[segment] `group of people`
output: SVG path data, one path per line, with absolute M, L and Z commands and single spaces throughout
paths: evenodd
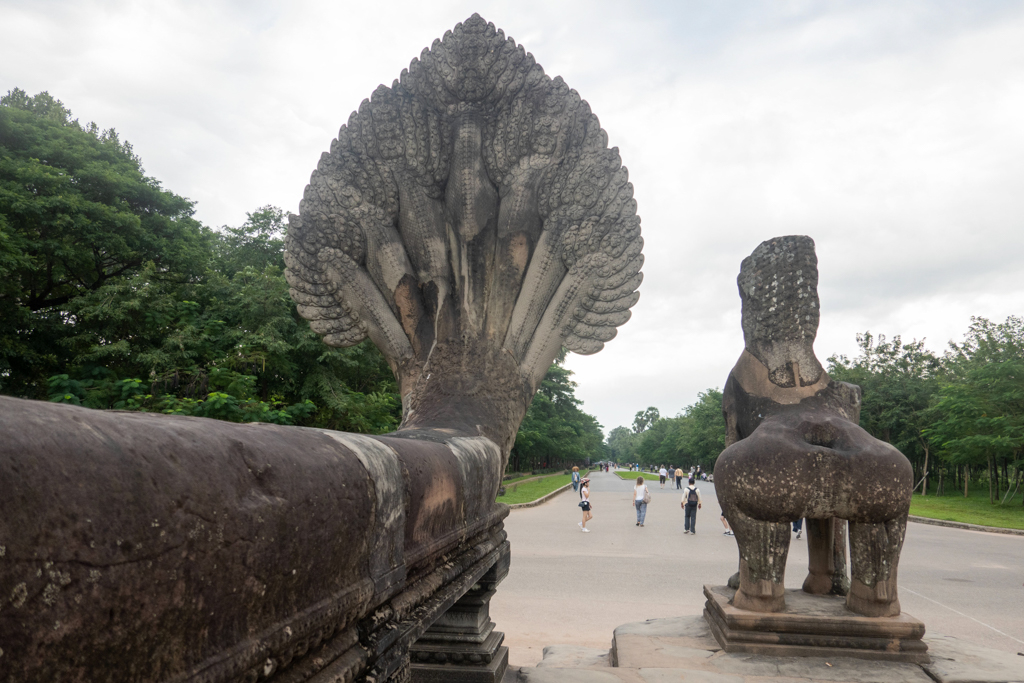
M 684 535 L 695 535 L 697 511 L 702 508 L 703 503 L 700 490 L 697 486 L 697 473 L 695 469 L 690 475 L 687 485 L 683 491 L 680 504 L 684 514 Z M 582 520 L 578 524 L 583 532 L 590 533 L 587 524 L 593 517 L 589 486 L 591 480 L 580 475 L 578 467 L 574 467 L 572 473 L 572 483 L 574 490 L 578 491 L 580 499 L 579 506 L 582 510 Z M 638 476 L 633 491 L 632 503 L 636 513 L 636 527 L 644 527 L 648 503 L 652 500 L 650 492 L 643 476 Z M 723 512 L 720 518 L 725 529 L 724 535 L 734 535 Z M 663 489 L 668 472 L 663 467 L 659 475 Z M 682 476 L 682 471 L 678 469 L 673 474 L 677 479 L 677 485 Z M 799 530 L 794 522 L 794 532 Z
M 688 485 L 683 491 L 681 504 L 684 514 L 684 534 L 696 535 L 696 511 L 702 507 L 702 500 L 700 492 L 696 485 L 696 480 L 692 474 L 688 480 Z M 643 527 L 646 516 L 647 506 L 651 499 L 649 490 L 642 476 L 638 476 L 634 489 L 633 503 L 636 509 L 636 526 Z M 666 479 L 667 471 L 663 466 L 659 471 L 660 483 L 663 489 Z M 683 473 L 681 469 L 677 469 L 674 474 L 679 489 Z
M 696 512 L 702 508 L 702 498 L 697 483 L 697 470 L 691 472 L 687 486 L 683 491 L 681 505 L 684 515 L 684 535 L 696 535 Z M 587 522 L 593 518 L 589 487 L 591 479 L 581 476 L 578 467 L 572 467 L 572 486 L 579 494 L 580 499 L 579 506 L 582 510 L 582 521 L 578 523 L 582 531 L 588 533 Z M 638 476 L 633 491 L 632 503 L 636 512 L 636 527 L 644 527 L 648 503 L 652 500 L 643 476 Z M 798 540 L 802 537 L 803 518 L 792 523 L 792 528 Z M 725 530 L 723 534 L 729 536 L 735 535 L 722 511 L 720 520 Z M 661 488 L 664 486 L 668 472 L 663 466 L 659 473 Z M 683 473 L 678 469 L 673 473 L 678 483 Z
M 660 488 L 664 489 L 667 481 L 670 486 L 674 478 L 677 491 L 683 489 L 682 482 L 685 472 L 680 468 L 673 469 L 670 465 L 667 469 L 664 465 L 661 465 L 658 471 Z M 706 474 L 702 472 L 700 465 L 691 468 L 689 472 L 689 479 L 691 484 L 698 481 L 707 479 Z

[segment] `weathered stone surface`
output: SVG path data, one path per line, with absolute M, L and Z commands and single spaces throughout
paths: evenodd
M 615 666 L 627 668 L 653 667 L 684 668 L 690 667 L 699 668 L 701 660 L 705 660 L 722 649 L 711 632 L 708 624 L 702 616 L 695 615 L 682 617 L 655 619 L 621 625 L 614 630 L 612 642 L 612 661 Z
M 615 629 L 612 654 L 614 658 L 617 652 L 620 663 L 612 669 L 570 663 L 572 649 L 587 650 L 564 645 L 566 653 L 560 666 L 523 667 L 515 680 L 535 683 L 587 681 L 657 682 L 756 683 L 968 683 L 1024 683 L 1024 658 L 943 636 L 926 636 L 932 656 L 931 663 L 919 664 L 833 656 L 796 657 L 726 652 L 721 650 L 702 617 L 691 616 L 625 624 Z M 896 619 L 878 619 L 844 614 L 849 629 L 858 633 L 881 633 L 888 629 L 896 635 L 921 632 L 922 628 L 904 616 Z M 840 598 L 796 595 L 791 608 L 797 618 L 832 618 L 845 609 Z M 753 620 L 787 619 L 786 615 L 746 612 L 743 618 Z M 688 647 L 671 648 L 671 643 L 686 643 Z
M 929 647 L 931 661 L 923 667 L 937 683 L 1024 683 L 1024 656 L 975 645 L 958 639 L 938 634 L 931 634 L 925 639 Z
M 932 683 L 930 678 L 917 664 L 875 661 L 836 657 L 775 657 L 760 655 L 724 654 L 713 660 L 717 671 L 739 675 L 758 681 L 807 681 L 837 683 Z
M 907 614 L 882 619 L 863 616 L 850 612 L 839 596 L 811 596 L 802 591 L 787 591 L 786 610 L 782 612 L 757 612 L 738 608 L 730 604 L 735 591 L 726 587 L 704 586 L 704 593 L 707 598 L 704 616 L 717 640 L 727 652 L 759 654 L 782 657 L 800 656 L 858 658 L 899 662 L 923 663 L 928 661 L 927 647 L 922 640 L 925 630 L 923 623 Z
M 636 672 L 627 670 L 609 669 L 602 670 L 549 667 L 535 668 L 525 667 L 520 670 L 518 680 L 522 683 L 622 683 L 626 681 L 642 681 Z
M 702 617 L 694 615 L 687 616 L 652 619 L 641 622 L 632 622 L 617 627 L 614 631 L 614 636 L 635 635 L 651 637 L 663 636 L 692 638 L 704 641 L 711 648 L 718 649 L 714 640 L 710 635 L 709 627 Z
M 640 679 L 646 683 L 747 683 L 747 679 L 740 676 L 707 671 L 681 671 L 677 669 L 653 668 L 638 669 Z
M 931 680 L 917 663 L 885 662 L 839 657 L 785 657 L 723 652 L 711 636 L 706 622 L 698 616 L 681 618 L 659 619 L 617 627 L 614 643 L 620 660 L 619 668 L 611 671 L 621 672 L 622 680 L 661 681 L 741 681 L 745 683 L 807 683 L 824 681 L 858 683 L 926 683 Z M 665 643 L 684 642 L 691 644 L 688 648 L 671 649 Z M 697 644 L 700 639 L 710 643 L 701 647 Z M 694 653 L 694 649 L 704 649 L 700 655 Z M 620 662 L 629 662 L 628 667 Z
M 545 647 L 543 651 L 543 660 L 536 666 L 545 667 L 578 668 L 606 667 L 611 665 L 609 650 L 605 649 L 572 645 L 551 645 Z
M 784 610 L 784 575 L 790 539 L 789 522 L 807 517 L 810 565 L 804 591 L 817 594 L 846 594 L 849 609 L 868 616 L 894 616 L 900 614 L 896 578 L 913 483 L 910 462 L 895 448 L 870 436 L 859 425 L 860 387 L 831 380 L 814 355 L 813 344 L 818 324 L 817 263 L 811 238 L 792 236 L 765 241 L 743 262 L 738 282 L 743 308 L 744 351 L 727 380 L 722 402 L 727 426 L 726 449 L 716 461 L 716 487 L 722 507 L 736 535 L 740 555 L 739 588 L 733 603 L 744 609 L 767 612 Z M 849 520 L 852 581 L 846 577 L 845 526 Z
M 508 557 L 496 564 L 468 591 L 431 625 L 410 648 L 412 683 L 425 683 L 431 681 L 461 681 L 465 683 L 496 683 L 501 680 L 507 667 L 508 648 L 503 646 L 504 634 L 495 630 L 495 624 L 490 621 L 489 603 L 497 585 L 508 574 Z
M 499 527 L 505 511 L 487 498 L 499 480 L 496 468 L 480 468 L 465 440 L 456 446 L 268 425 L 237 425 L 196 418 L 108 412 L 0 397 L 0 544 L 5 548 L 0 563 L 0 640 L 4 645 L 3 666 L 13 680 L 167 680 L 183 674 L 195 681 L 225 681 L 252 672 L 283 670 L 320 646 L 337 655 L 361 649 L 355 625 L 370 608 L 382 606 L 381 627 L 396 624 L 430 601 L 431 594 L 489 553 L 507 546 Z M 438 552 L 466 558 L 435 575 Z M 496 445 L 478 436 L 479 447 L 499 461 Z M 431 476 L 411 476 L 423 465 L 433 468 Z
M 552 80 L 524 49 L 476 14 L 421 54 L 391 87 L 380 86 L 349 119 L 314 172 L 287 235 L 287 275 L 300 312 L 330 345 L 348 346 L 369 336 L 388 358 L 399 380 L 405 413 L 403 428 L 444 427 L 489 436 L 507 453 L 534 391 L 562 345 L 578 353 L 597 353 L 627 319 L 639 295 L 642 239 L 628 175 L 588 105 L 558 77 Z

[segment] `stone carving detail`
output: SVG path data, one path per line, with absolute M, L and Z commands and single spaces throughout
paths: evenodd
M 404 429 L 455 428 L 492 437 L 507 454 L 529 401 L 561 346 L 582 354 L 597 353 L 629 317 L 642 277 L 640 222 L 627 172 L 586 102 L 559 77 L 550 79 L 529 53 L 475 14 L 422 53 L 390 88 L 381 85 L 351 116 L 312 175 L 297 216 L 290 216 L 286 256 L 287 276 L 300 312 L 329 345 L 349 346 L 369 337 L 384 353 L 397 376 L 403 398 Z
M 716 462 L 716 484 L 723 510 L 735 531 L 741 560 L 734 606 L 750 610 L 772 613 L 784 609 L 784 574 L 791 533 L 788 522 L 807 517 L 810 571 L 802 589 L 814 594 L 847 594 L 847 608 L 866 616 L 894 616 L 901 613 L 897 593 L 897 569 L 911 499 L 912 471 L 909 461 L 893 446 L 875 439 L 858 426 L 861 395 L 860 387 L 830 379 L 812 350 L 818 323 L 817 262 L 811 238 L 791 235 L 763 242 L 742 264 L 739 279 L 745 348 L 727 380 L 722 403 L 727 426 L 726 448 Z M 852 581 L 846 576 L 845 520 L 849 521 Z

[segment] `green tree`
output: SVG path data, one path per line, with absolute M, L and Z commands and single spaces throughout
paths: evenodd
M 856 335 L 860 353 L 852 362 L 847 356 L 835 355 L 828 359 L 828 372 L 833 379 L 859 385 L 864 393 L 859 424 L 875 437 L 892 444 L 909 458 L 920 478 L 919 483 L 927 492 L 927 477 L 932 449 L 932 444 L 927 432 L 928 420 L 926 412 L 938 389 L 938 383 L 942 370 L 940 359 L 924 348 L 924 340 L 904 343 L 898 335 L 889 340 L 883 335 L 876 337 L 869 332 Z
M 636 435 L 630 430 L 623 426 L 619 426 L 612 430 L 609 434 L 606 442 L 610 458 L 617 463 L 628 463 L 635 462 L 636 444 Z
M 594 417 L 580 409 L 581 402 L 575 395 L 576 382 L 571 380 L 572 372 L 564 367 L 565 349 L 549 369 L 525 416 L 517 434 L 508 465 L 511 471 L 544 468 L 560 468 L 602 459 L 606 454 L 601 426 Z
M 713 472 L 717 457 L 725 448 L 726 425 L 722 409 L 722 393 L 717 387 L 698 394 L 698 401 L 684 409 L 676 443 L 677 450 L 694 465 L 699 464 L 706 472 Z
M 209 251 L 209 232 L 192 218 L 193 203 L 161 188 L 159 182 L 145 175 L 140 161 L 127 142 L 122 142 L 113 129 L 102 131 L 94 124 L 83 127 L 63 104 L 45 92 L 32 97 L 17 88 L 0 98 L 0 291 L 0 391 L 38 398 L 46 393 L 47 377 L 65 367 L 69 360 L 65 339 L 76 323 L 67 307 L 72 301 L 115 280 L 134 277 L 149 265 L 152 278 L 187 282 L 203 273 Z
M 684 408 L 676 417 L 661 418 L 656 408 L 638 412 L 634 421 L 634 432 L 620 426 L 611 432 L 616 435 L 616 444 L 628 444 L 630 456 L 643 465 L 658 465 L 663 464 L 676 466 L 699 465 L 706 471 L 712 472 L 718 456 L 724 448 L 725 432 L 725 423 L 721 408 L 722 394 L 717 388 L 698 393 L 698 401 Z M 613 447 L 610 437 L 608 447 Z M 644 427 L 640 432 L 636 431 L 638 427 Z
M 99 408 L 115 407 L 212 417 L 236 421 L 257 421 L 299 424 L 368 433 L 390 432 L 399 424 L 400 404 L 393 376 L 382 356 L 369 342 L 347 349 L 327 348 L 295 310 L 280 266 L 283 243 L 280 239 L 266 240 L 265 216 L 280 216 L 280 210 L 263 207 L 239 227 L 226 229 L 214 236 L 208 270 L 194 282 L 175 282 L 157 278 L 151 265 L 132 278 L 119 278 L 67 305 L 75 324 L 65 343 L 73 352 L 64 373 L 50 387 L 51 398 Z M 124 404 L 119 392 L 123 381 L 143 382 L 130 403 Z
M 651 406 L 644 410 L 636 413 L 633 424 L 633 431 L 636 435 L 642 433 L 655 424 L 660 418 L 660 411 L 655 407 Z
M 936 402 L 928 414 L 931 423 L 926 433 L 941 445 L 942 455 L 948 461 L 960 466 L 987 466 L 990 502 L 996 503 L 1000 496 L 1001 479 L 1005 482 L 1009 495 L 1012 479 L 1020 477 L 1021 453 L 1024 448 L 1024 319 L 1010 316 L 1004 323 L 994 323 L 984 318 L 974 318 L 962 344 L 952 343 L 945 359 L 946 376 L 938 393 Z M 1017 477 L 1011 477 L 1008 471 L 1011 466 L 1017 471 Z

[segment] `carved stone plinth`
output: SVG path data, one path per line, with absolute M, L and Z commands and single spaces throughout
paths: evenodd
M 726 652 L 784 656 L 841 657 L 920 663 L 928 663 L 927 645 L 922 641 L 926 628 L 921 621 L 905 613 L 895 617 L 865 617 L 850 611 L 841 596 L 822 595 L 812 596 L 800 590 L 787 590 L 785 594 L 785 611 L 772 613 L 756 612 L 737 608 L 730 604 L 736 590 L 723 586 L 704 585 L 706 599 L 704 617 L 717 641 Z
M 508 648 L 502 645 L 504 634 L 495 630 L 495 625 L 489 618 L 489 603 L 497 585 L 507 574 L 510 557 L 506 554 L 460 599 L 435 621 L 410 649 L 413 682 L 438 682 L 497 683 L 502 679 L 508 662 Z

